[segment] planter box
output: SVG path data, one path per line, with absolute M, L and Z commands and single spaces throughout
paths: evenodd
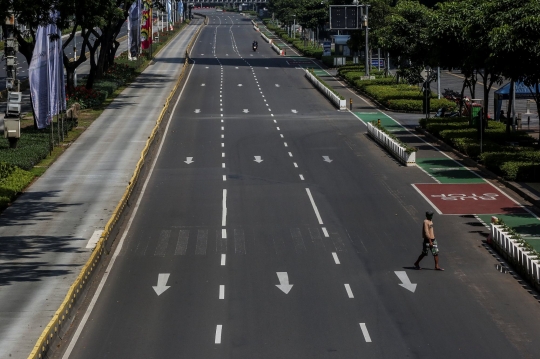
M 515 240 L 511 238 L 509 234 L 503 231 L 500 225 L 491 224 L 491 235 L 492 243 L 499 253 L 517 269 L 537 290 L 540 289 L 540 262 L 538 259 L 534 259 L 530 253 Z
M 403 164 L 407 166 L 413 166 L 417 164 L 415 162 L 416 158 L 416 152 L 407 153 L 406 148 L 401 145 L 391 138 L 385 133 L 374 126 L 368 122 L 367 125 L 368 130 L 368 134 L 377 142 L 386 149 L 397 159 Z
M 268 38 L 263 32 L 259 33 L 261 34 L 261 36 L 267 43 L 272 44 L 273 42 L 273 40 Z
M 346 100 L 341 99 L 323 84 L 313 75 L 306 69 L 305 71 L 305 75 L 311 83 L 329 99 L 335 105 L 341 110 L 345 110 L 347 109 L 346 104 Z
M 281 49 L 272 42 L 271 45 L 272 49 L 276 52 L 281 56 L 284 56 L 285 55 L 285 51 Z

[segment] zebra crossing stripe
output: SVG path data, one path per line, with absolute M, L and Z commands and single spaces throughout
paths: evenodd
M 158 244 L 154 253 L 154 256 L 165 256 L 167 247 L 171 232 L 171 230 L 162 230 L 159 239 Z
M 189 237 L 189 230 L 180 230 L 179 233 L 177 243 L 175 250 L 175 255 L 184 255 L 186 254 Z
M 196 243 L 196 247 L 195 254 L 198 255 L 204 255 L 206 254 L 208 235 L 208 230 L 198 230 L 197 238 Z

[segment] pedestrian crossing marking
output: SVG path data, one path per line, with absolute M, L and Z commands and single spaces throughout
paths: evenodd
M 169 238 L 170 238 L 171 230 L 162 230 L 159 239 L 158 244 L 154 253 L 155 256 L 163 256 L 165 255 L 168 244 Z
M 179 233 L 177 243 L 174 254 L 177 255 L 184 255 L 186 254 L 189 237 L 189 230 L 180 230 Z
M 304 244 L 300 229 L 298 228 L 292 228 L 291 230 L 290 228 L 291 237 L 292 237 L 296 252 L 298 253 L 301 252 L 306 251 L 306 248 Z
M 235 229 L 234 232 L 235 252 L 237 254 L 246 254 L 245 245 L 245 241 L 244 230 L 242 229 Z
M 196 243 L 196 247 L 195 254 L 198 255 L 205 255 L 206 253 L 208 237 L 208 230 L 198 230 L 197 238 Z
M 219 227 L 210 228 L 192 227 L 171 227 L 171 229 L 160 229 L 155 231 L 155 235 L 146 235 L 130 239 L 121 255 L 130 253 L 138 257 L 147 255 L 156 257 L 177 256 L 204 256 L 214 254 L 225 254 L 230 253 L 240 255 L 245 255 L 249 253 L 253 255 L 266 255 L 272 252 L 276 255 L 283 255 L 291 252 L 299 254 L 314 251 L 320 252 L 324 251 L 341 252 L 346 251 L 346 245 L 342 239 L 347 235 L 342 229 L 330 228 L 328 238 L 322 235 L 321 227 L 307 226 L 288 228 L 274 228 L 263 226 L 230 228 L 230 238 L 222 237 Z

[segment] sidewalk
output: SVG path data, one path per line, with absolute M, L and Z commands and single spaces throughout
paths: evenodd
M 127 88 L 116 98 L 102 114 L 52 166 L 10 207 L 0 217 L 0 358 L 26 358 L 34 347 L 36 341 L 63 300 L 69 288 L 88 259 L 93 247 L 89 239 L 103 229 L 123 194 L 137 162 L 167 98 L 181 72 L 186 46 L 200 24 L 201 20 L 195 20 L 160 52 L 153 63 Z

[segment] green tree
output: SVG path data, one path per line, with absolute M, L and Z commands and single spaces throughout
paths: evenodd
M 417 1 L 403 0 L 405 1 L 399 1 L 393 11 L 385 17 L 383 27 L 373 30 L 380 46 L 389 51 L 392 56 L 397 62 L 399 68 L 398 75 L 405 78 L 410 83 L 418 83 L 423 81 L 420 73 L 426 65 L 435 66 L 436 62 L 433 55 L 429 32 L 429 25 L 433 16 L 432 11 Z
M 490 50 L 494 59 L 502 66 L 502 74 L 514 81 L 522 80 L 526 85 L 531 87 L 537 109 L 540 112 L 540 4 L 537 0 L 489 0 L 485 7 L 494 15 L 492 20 L 495 25 L 490 32 Z

